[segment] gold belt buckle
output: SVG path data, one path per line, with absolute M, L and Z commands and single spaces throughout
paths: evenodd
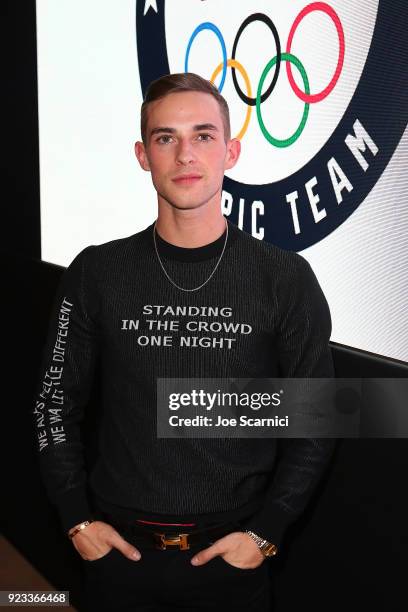
M 187 539 L 189 534 L 176 534 L 167 536 L 163 533 L 154 532 L 154 536 L 156 544 L 156 548 L 162 550 L 166 550 L 166 546 L 179 546 L 179 550 L 186 550 L 190 548 L 190 546 Z

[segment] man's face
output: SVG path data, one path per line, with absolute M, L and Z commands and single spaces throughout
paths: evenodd
M 189 209 L 199 207 L 219 197 L 225 170 L 233 167 L 238 159 L 240 151 L 240 142 L 236 139 L 225 141 L 224 127 L 220 108 L 215 98 L 209 94 L 198 92 L 182 92 L 170 94 L 151 103 L 148 108 L 148 116 L 145 147 L 140 141 L 135 144 L 135 152 L 142 169 L 152 172 L 152 180 L 159 197 L 178 209 Z

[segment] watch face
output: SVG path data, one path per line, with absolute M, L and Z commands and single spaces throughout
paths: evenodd
M 267 545 L 263 551 L 266 557 L 267 556 L 273 556 L 277 554 L 277 549 L 276 545 L 272 544 Z

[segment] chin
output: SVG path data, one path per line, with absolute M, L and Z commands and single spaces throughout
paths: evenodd
M 178 209 L 180 210 L 195 209 L 201 207 L 201 206 L 206 203 L 201 201 L 197 202 L 195 202 L 190 200 L 188 201 L 182 202 L 178 202 L 172 201 L 174 202 L 169 202 L 173 207 Z
M 211 199 L 211 195 L 207 196 L 190 193 L 192 194 L 185 193 L 181 198 L 179 193 L 177 196 L 172 197 L 172 194 L 168 194 L 160 193 L 161 197 L 173 207 L 181 210 L 186 209 L 193 209 L 198 208 L 204 205 Z

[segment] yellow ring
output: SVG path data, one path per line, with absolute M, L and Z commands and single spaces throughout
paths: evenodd
M 241 63 L 234 59 L 227 59 L 227 66 L 233 67 L 239 71 L 244 79 L 246 86 L 247 92 L 247 96 L 252 97 L 251 87 L 248 75 Z M 252 107 L 248 105 L 247 110 L 246 117 L 243 126 L 240 131 L 236 138 L 240 140 L 242 139 L 248 127 L 252 111 Z M 220 63 L 213 73 L 210 80 L 214 84 L 215 79 L 222 69 L 224 64 Z

